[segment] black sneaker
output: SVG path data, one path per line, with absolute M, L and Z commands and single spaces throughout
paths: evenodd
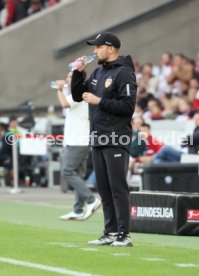
M 99 239 L 91 241 L 88 242 L 89 245 L 109 245 L 113 243 L 115 240 L 116 242 L 117 234 L 118 233 L 104 233 L 104 235 L 102 235 Z
M 118 233 L 116 240 L 112 243 L 111 242 L 111 246 L 126 247 L 131 247 L 133 246 L 131 238 L 129 234 L 122 233 Z

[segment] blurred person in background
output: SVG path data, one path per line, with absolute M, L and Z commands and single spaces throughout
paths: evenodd
M 172 85 L 172 90 L 174 93 L 178 93 L 182 94 L 186 92 L 187 91 L 189 86 L 189 82 L 193 76 L 193 66 L 190 62 L 189 59 L 182 54 L 178 54 L 174 56 L 173 63 L 173 68 L 171 73 L 167 78 L 168 83 L 171 85 Z
M 7 125 L 1 122 L 0 123 L 0 166 L 4 166 L 4 158 L 2 150 L 2 148 L 4 144 L 5 132 L 6 134 L 7 129 Z
M 192 59 L 189 59 L 189 61 L 192 67 L 193 71 L 192 78 L 195 79 L 199 80 L 199 72 L 197 72 L 196 67 L 196 61 Z
M 197 111 L 196 111 L 194 116 L 193 119 L 195 124 L 195 128 L 193 132 L 193 134 L 186 136 L 183 140 L 181 146 L 184 147 L 188 147 L 188 153 L 193 154 L 199 154 L 199 110 Z
M 135 157 L 143 156 L 146 150 L 146 144 L 144 140 L 145 139 L 141 139 L 140 127 L 145 123 L 143 117 L 134 115 L 131 122 L 132 128 L 132 136 L 130 149 L 130 153 L 129 164 L 130 164 L 132 159 L 137 158 Z M 133 174 L 137 172 L 136 171 L 131 169 L 128 170 L 127 178 L 127 182 L 130 187 L 132 180 L 132 178 Z
M 171 88 L 167 81 L 167 77 L 171 74 L 173 66 L 173 57 L 171 53 L 169 52 L 164 52 L 161 57 L 161 62 L 159 74 L 158 79 L 157 94 L 160 95 L 163 93 L 170 93 L 171 89 Z
M 192 109 L 195 110 L 197 110 L 199 107 L 199 80 L 195 78 L 192 78 L 189 83 L 189 87 L 187 95 L 187 101 L 192 105 Z
M 37 13 L 42 10 L 42 4 L 40 0 L 30 0 L 30 5 L 28 11 L 28 15 L 31 15 Z
M 146 144 L 144 140 L 139 138 L 141 137 L 139 136 L 140 132 L 140 127 L 145 123 L 143 118 L 141 117 L 134 117 L 131 122 L 132 128 L 132 137 L 130 151 L 130 156 L 134 158 L 141 156 L 145 152 L 146 148 Z
M 154 99 L 154 95 L 151 95 L 153 94 L 147 92 L 145 88 L 139 87 L 138 86 L 137 99 L 137 103 L 135 103 L 145 111 L 143 112 L 147 111 L 147 107 L 148 103 L 149 100 Z
M 136 60 L 134 63 L 135 72 L 136 80 L 138 81 L 142 76 L 141 71 L 141 67 L 139 61 Z
M 5 134 L 1 137 L 1 144 L 0 153 L 2 161 L 4 165 L 5 166 L 10 169 L 12 168 L 12 140 L 14 143 L 15 139 L 15 137 L 17 137 L 21 135 L 20 131 L 18 129 L 18 125 L 17 118 L 13 115 L 12 114 L 9 118 L 9 122 L 6 131 L 2 132 Z M 18 141 L 18 139 L 16 139 L 16 141 Z M 17 143 L 17 145 L 19 145 L 18 142 Z
M 144 141 L 146 145 L 146 149 L 144 153 L 142 155 L 131 160 L 129 164 L 129 168 L 131 169 L 133 168 L 135 163 L 151 163 L 152 161 L 152 156 L 158 152 L 164 145 L 164 143 L 160 141 L 155 137 L 151 134 L 151 128 L 149 124 L 145 123 L 144 123 L 140 126 L 139 130 L 141 134 L 140 136 L 143 141 Z
M 5 18 L 4 20 L 5 15 L 5 11 L 4 6 L 5 8 L 5 4 L 4 0 L 0 0 L 0 29 L 2 29 L 4 27 L 5 23 L 4 24 Z
M 30 15 L 34 14 L 40 11 L 45 8 L 50 7 L 52 7 L 56 5 L 61 1 L 59 0 L 0 0 L 0 29 L 10 25 L 23 19 Z
M 163 110 L 162 114 L 165 119 L 174 119 L 178 116 L 177 115 L 175 111 L 173 101 L 173 97 L 171 93 L 163 93 L 160 95 L 160 99 L 163 109 Z
M 145 89 L 147 93 L 151 93 L 153 95 L 155 94 L 157 89 L 158 83 L 158 79 L 154 77 L 152 73 L 152 69 L 153 67 L 151 63 L 146 63 L 142 66 L 141 71 L 141 76 L 139 80 L 138 78 L 138 86 L 139 88 L 143 88 Z
M 0 11 L 1 13 L 1 9 L 2 11 L 4 7 L 4 0 L 0 0 Z
M 178 114 L 176 118 L 177 121 L 181 121 L 188 120 L 192 117 L 192 112 L 191 105 L 184 97 L 180 97 L 182 98 L 179 98 L 177 108 L 177 112 Z
M 11 24 L 19 21 L 27 17 L 28 13 L 29 0 L 5 0 L 6 17 L 5 22 L 5 26 L 7 26 L 11 25 Z
M 148 112 L 146 112 L 144 117 L 145 119 L 147 118 L 153 120 L 159 120 L 164 119 L 163 112 L 163 108 L 161 103 L 157 98 L 153 98 L 148 101 L 147 106 Z
M 195 72 L 197 72 L 197 76 L 199 76 L 199 49 L 197 52 L 197 58 L 195 64 Z
M 13 184 L 13 165 L 12 150 L 13 144 L 16 144 L 17 148 L 19 148 L 19 144 L 18 139 L 19 139 L 21 134 L 19 130 L 18 129 L 18 123 L 17 119 L 18 118 L 13 115 L 12 114 L 9 118 L 8 127 L 3 131 L 1 139 L 0 155 L 1 157 L 1 165 L 7 169 L 8 171 L 7 179 L 6 184 L 10 186 L 14 185 Z M 23 162 L 23 158 L 19 155 L 19 172 L 23 171 L 23 169 L 21 165 L 21 162 Z
M 154 89 L 148 89 L 148 83 L 154 78 L 153 71 L 154 66 L 149 63 L 145 63 L 142 67 L 137 60 L 134 68 L 138 79 L 138 86 L 137 101 L 135 109 L 135 114 L 142 115 L 145 120 L 150 119 L 166 119 L 189 120 L 193 115 L 194 111 L 199 109 L 199 75 L 197 71 L 196 61 L 190 59 L 182 54 L 178 54 L 173 57 L 170 52 L 164 51 L 161 57 L 161 64 L 155 80 L 158 80 L 158 86 Z
M 59 0 L 48 0 L 47 5 L 49 7 L 53 7 L 59 3 L 61 1 Z
M 64 89 L 65 80 L 60 80 L 56 82 L 59 88 L 57 91 L 57 96 L 59 101 L 63 108 L 67 108 L 68 112 L 65 121 L 64 137 L 63 160 L 62 158 L 63 166 L 63 176 L 68 184 L 74 189 L 75 195 L 75 203 L 73 207 L 73 211 L 59 217 L 64 220 L 83 220 L 87 219 L 93 215 L 101 205 L 101 201 L 93 195 L 87 186 L 87 184 L 84 178 L 86 174 L 87 160 L 89 155 L 90 149 L 88 145 L 89 141 L 89 132 L 88 109 L 88 104 L 82 101 L 81 103 L 75 102 L 74 101 L 71 94 L 70 87 L 72 73 L 70 72 L 67 76 L 66 80 L 68 87 Z M 87 203 L 87 208 L 84 214 L 84 207 Z
M 134 117 L 142 117 L 143 116 L 145 111 L 141 103 L 137 102 L 135 106 L 135 110 L 133 118 Z
M 131 160 L 129 164 L 129 168 L 132 170 L 134 167 L 136 162 L 137 163 L 148 164 L 152 163 L 156 164 L 160 163 L 175 162 L 180 162 L 182 151 L 178 150 L 177 150 L 173 147 L 165 144 L 161 141 L 159 140 L 151 134 L 150 125 L 145 123 L 140 127 L 141 139 L 145 140 L 146 146 L 146 150 L 144 154 L 144 155 L 135 158 Z

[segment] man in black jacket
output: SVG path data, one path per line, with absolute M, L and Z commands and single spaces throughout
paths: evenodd
M 130 207 L 129 192 L 126 177 L 128 169 L 130 144 L 132 132 L 131 125 L 131 121 L 135 106 L 137 88 L 133 62 L 131 56 L 119 56 L 119 50 L 121 43 L 118 37 L 112 33 L 108 32 L 103 32 L 94 39 L 86 42 L 90 45 L 95 45 L 94 53 L 100 66 L 91 74 L 91 76 L 84 82 L 82 71 L 86 68 L 86 64 L 79 69 L 74 71 L 72 79 L 72 96 L 75 101 L 84 101 L 89 104 L 89 109 L 90 129 L 91 133 L 90 138 L 90 144 L 93 148 L 93 161 L 99 193 L 102 199 L 105 226 L 104 233 L 99 239 L 88 242 L 92 245 L 133 246 L 129 235 Z

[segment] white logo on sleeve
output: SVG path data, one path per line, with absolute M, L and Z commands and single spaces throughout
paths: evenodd
M 126 84 L 126 88 L 127 96 L 130 96 L 130 85 L 128 84 Z
M 97 84 L 97 80 L 95 79 L 93 79 L 91 83 L 92 85 L 96 86 Z
M 117 158 L 122 156 L 121 152 L 120 154 L 114 154 L 114 158 Z

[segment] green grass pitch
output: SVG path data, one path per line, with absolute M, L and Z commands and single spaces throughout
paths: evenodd
M 109 246 L 97 247 L 87 245 L 87 241 L 96 238 L 100 235 L 103 228 L 103 219 L 101 211 L 87 221 L 61 221 L 57 218 L 69 210 L 68 206 L 72 204 L 71 200 L 66 202 L 67 206 L 65 209 L 63 201 L 61 207 L 58 201 L 45 205 L 26 202 L 18 202 L 10 200 L 0 200 L 0 276 L 28 276 L 67 275 L 82 276 L 86 275 L 111 276 L 169 276 L 173 275 L 186 276 L 199 276 L 199 237 L 193 237 L 172 236 L 151 234 L 131 233 L 134 245 L 134 248 L 113 248 Z M 19 264 L 8 263 L 7 260 L 14 260 L 25 263 Z M 52 266 L 55 271 L 49 271 Z M 42 265 L 46 266 L 43 271 Z

